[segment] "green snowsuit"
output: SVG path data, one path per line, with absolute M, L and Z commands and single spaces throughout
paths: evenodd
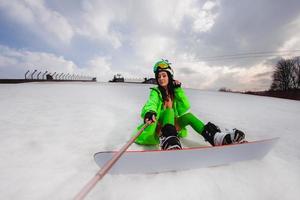
M 135 141 L 137 144 L 148 145 L 154 145 L 159 144 L 159 138 L 158 133 L 159 133 L 164 116 L 164 110 L 165 112 L 164 105 L 162 95 L 158 87 L 153 87 L 155 88 L 151 88 L 150 95 L 148 100 L 142 109 L 141 113 L 141 117 L 144 119 L 146 113 L 151 111 L 156 113 L 156 121 L 148 126 Z M 200 134 L 203 130 L 204 126 L 203 122 L 198 119 L 192 114 L 187 112 L 190 107 L 189 101 L 182 88 L 180 87 L 174 89 L 174 95 L 173 106 L 172 110 L 174 114 L 175 120 L 181 129 L 177 132 L 179 137 L 187 137 L 187 130 L 185 126 L 190 125 Z M 141 125 L 137 127 L 137 131 L 138 130 L 145 124 L 141 124 Z

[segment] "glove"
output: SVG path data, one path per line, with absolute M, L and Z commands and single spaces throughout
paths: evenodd
M 151 123 L 155 121 L 156 113 L 152 111 L 150 111 L 146 113 L 144 119 L 144 123 L 146 123 L 146 121 L 150 121 Z
M 181 87 L 181 82 L 177 81 L 174 81 L 173 84 L 174 88 L 178 88 Z

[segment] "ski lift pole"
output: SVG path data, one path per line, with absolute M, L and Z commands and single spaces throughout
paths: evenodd
M 117 152 L 114 155 L 96 174 L 95 175 L 81 190 L 75 197 L 74 200 L 80 200 L 84 199 L 86 195 L 90 192 L 97 183 L 97 182 L 101 180 L 112 167 L 124 153 L 129 147 L 144 130 L 146 128 L 150 125 L 150 122 L 147 122 L 138 132 L 135 136 L 134 136 Z

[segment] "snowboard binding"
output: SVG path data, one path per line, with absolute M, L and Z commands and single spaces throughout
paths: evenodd
M 213 146 L 227 145 L 230 144 L 242 143 L 244 142 L 245 136 L 244 132 L 241 131 L 237 129 L 234 129 L 231 131 L 226 130 L 225 132 L 221 132 L 220 128 L 214 124 L 210 122 L 208 122 L 204 127 L 204 129 L 202 133 L 202 135 L 205 139 L 207 141 Z
M 242 133 L 242 131 L 235 128 L 234 129 L 230 131 L 226 130 L 227 135 L 225 137 L 224 145 L 227 144 L 234 144 L 247 142 L 245 140 L 245 135 L 243 131 Z
M 168 124 L 166 124 L 161 130 L 161 134 L 159 138 L 160 140 L 160 146 L 162 150 L 175 150 L 182 149 L 182 147 L 180 141 L 178 137 L 178 134 L 174 125 Z

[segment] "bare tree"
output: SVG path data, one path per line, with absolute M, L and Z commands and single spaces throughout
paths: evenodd
M 295 59 L 282 59 L 277 62 L 273 76 L 273 81 L 271 86 L 271 90 L 288 90 L 294 88 L 293 81 L 293 74 L 295 63 Z
M 294 88 L 299 89 L 300 89 L 300 57 L 295 57 L 294 60 L 293 76 L 293 82 Z
M 222 87 L 218 90 L 221 92 L 231 92 L 231 89 L 229 89 L 225 87 Z

